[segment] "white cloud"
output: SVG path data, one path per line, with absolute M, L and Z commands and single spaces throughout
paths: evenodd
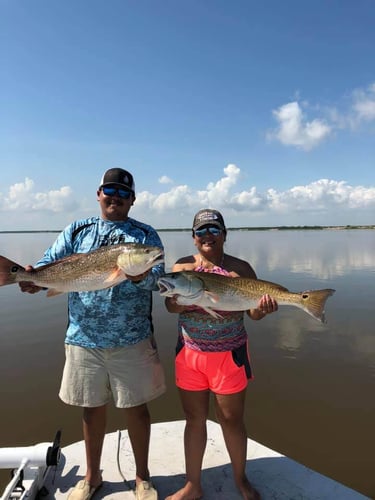
M 307 121 L 300 105 L 297 101 L 282 105 L 278 109 L 273 110 L 273 114 L 280 125 L 268 135 L 269 138 L 278 140 L 283 144 L 289 146 L 295 146 L 304 150 L 308 151 L 319 145 L 331 133 L 332 129 L 323 119 L 314 119 L 311 121 Z
M 237 183 L 240 174 L 240 170 L 235 164 L 228 164 L 223 170 L 225 175 L 215 182 L 210 182 L 204 190 L 200 190 L 194 191 L 186 185 L 180 185 L 172 187 L 169 191 L 157 195 L 147 192 L 139 192 L 137 195 L 137 206 L 143 206 L 161 213 L 173 210 L 174 211 L 182 210 L 191 212 L 195 207 L 202 208 L 202 207 L 221 206 L 231 202 L 231 196 L 230 191 Z
M 350 95 L 349 104 L 346 101 L 346 106 L 325 108 L 320 108 L 326 116 L 308 121 L 303 111 L 308 106 L 306 102 L 302 102 L 297 100 L 283 105 L 272 111 L 273 115 L 278 123 L 278 127 L 267 134 L 268 139 L 279 141 L 282 145 L 293 146 L 308 151 L 318 146 L 330 135 L 335 131 L 345 129 L 358 129 L 361 125 L 371 122 L 375 120 L 375 82 L 369 85 L 365 88 L 360 88 L 353 91 Z M 317 105 L 317 110 L 321 107 Z
M 24 182 L 14 184 L 9 188 L 9 192 L 0 196 L 0 210 L 5 211 L 39 211 L 56 212 L 72 211 L 78 207 L 78 203 L 74 201 L 72 189 L 68 186 L 63 186 L 57 190 L 52 190 L 45 192 L 34 192 L 34 181 L 26 177 Z
M 354 120 L 358 123 L 371 121 L 375 120 L 375 83 L 371 83 L 366 90 L 361 89 L 357 90 L 353 93 L 353 104 Z
M 349 97 L 345 97 L 345 106 L 339 106 L 328 108 L 327 113 L 332 128 L 338 130 L 346 129 L 357 130 L 362 126 L 375 121 L 375 83 L 372 83 L 365 88 L 359 88 L 350 93 Z
M 137 193 L 136 203 L 132 209 L 132 216 L 147 221 L 157 227 L 176 227 L 190 224 L 192 214 L 204 207 L 216 208 L 223 211 L 232 225 L 247 225 L 241 221 L 256 220 L 269 220 L 265 225 L 322 224 L 351 224 L 354 219 L 360 224 L 372 224 L 375 207 L 375 186 L 352 186 L 342 180 L 320 179 L 305 185 L 292 186 L 286 190 L 282 191 L 272 188 L 262 193 L 254 186 L 245 186 L 239 168 L 233 164 L 229 164 L 223 170 L 223 175 L 215 181 L 210 182 L 204 190 L 196 190 L 185 184 L 171 187 L 168 191 L 158 194 L 145 191 Z M 64 225 L 76 219 L 92 215 L 97 210 L 94 198 L 90 203 L 75 196 L 71 188 L 67 186 L 44 192 L 34 192 L 34 182 L 27 177 L 24 182 L 12 185 L 7 193 L 0 193 L 0 210 L 7 213 L 7 217 L 2 217 L 2 230 L 8 225 L 13 228 L 15 224 L 27 224 L 32 230 L 36 227 L 56 228 L 56 224 Z M 348 213 L 351 217 L 348 222 Z M 11 223 L 12 216 L 15 222 Z
M 200 204 L 203 206 L 225 205 L 225 203 L 230 201 L 230 189 L 235 186 L 239 178 L 240 170 L 236 165 L 232 164 L 228 164 L 224 169 L 225 176 L 215 182 L 211 182 L 207 185 L 206 190 L 199 191 L 198 194 Z
M 190 213 L 204 207 L 213 207 L 234 213 L 281 213 L 301 211 L 308 211 L 312 212 L 334 210 L 346 208 L 366 209 L 370 207 L 375 207 L 375 187 L 351 186 L 344 181 L 321 179 L 306 185 L 294 186 L 284 192 L 271 189 L 264 193 L 259 193 L 254 185 L 239 191 L 235 189 L 239 183 L 241 171 L 236 165 L 230 164 L 223 169 L 225 175 L 215 182 L 210 182 L 204 190 L 195 191 L 186 185 L 175 186 L 167 192 L 155 196 L 147 191 L 137 194 L 137 209 L 148 208 L 161 214 L 173 211 L 177 213 Z
M 375 187 L 367 188 L 363 186 L 350 186 L 345 182 L 325 179 L 321 179 L 306 185 L 293 187 L 286 191 L 282 192 L 278 192 L 273 189 L 268 190 L 268 207 L 276 212 L 283 211 L 321 211 L 325 212 L 342 208 L 348 209 L 360 208 L 364 209 L 372 207 L 375 207 Z
M 161 184 L 173 184 L 173 180 L 168 177 L 169 176 L 164 175 L 162 176 L 158 179 L 158 182 Z

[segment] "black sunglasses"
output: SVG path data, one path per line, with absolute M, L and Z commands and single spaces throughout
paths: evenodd
M 125 189 L 114 187 L 103 186 L 102 189 L 104 195 L 109 196 L 114 196 L 117 194 L 120 198 L 125 199 L 129 199 L 133 192 Z

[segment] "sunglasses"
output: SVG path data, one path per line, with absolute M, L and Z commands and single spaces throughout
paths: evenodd
M 120 198 L 125 199 L 129 199 L 132 194 L 132 192 L 131 191 L 120 188 L 114 187 L 103 186 L 102 189 L 103 194 L 107 196 L 114 196 L 117 194 Z
M 199 237 L 203 237 L 206 233 L 209 233 L 214 236 L 218 236 L 222 233 L 222 229 L 216 227 L 210 226 L 212 227 L 201 228 L 203 229 L 198 229 L 194 231 L 195 236 Z

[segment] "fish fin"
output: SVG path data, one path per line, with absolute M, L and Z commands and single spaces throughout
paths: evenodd
M 267 288 L 270 284 L 271 288 L 270 295 L 272 295 L 272 289 L 276 289 L 276 290 L 289 292 L 289 290 L 285 287 L 279 284 L 264 280 L 258 279 L 257 278 L 256 282 L 264 284 Z
M 53 297 L 57 295 L 63 294 L 64 292 L 56 290 L 58 289 L 51 288 L 49 289 L 48 290 L 46 294 L 47 297 Z
M 301 293 L 303 308 L 307 313 L 322 323 L 326 323 L 324 307 L 327 299 L 335 293 L 335 289 L 323 289 L 321 290 L 309 290 Z
M 206 307 L 198 306 L 200 307 L 216 319 L 221 319 L 224 317 L 221 315 L 216 311 L 210 308 Z
M 215 304 L 219 302 L 220 298 L 218 295 L 212 292 L 206 290 L 204 293 L 207 298 L 212 302 Z
M 15 274 L 14 270 L 24 270 L 24 268 L 17 263 L 3 256 L 0 256 L 0 286 L 2 286 L 16 283 Z
M 113 286 L 117 284 L 125 279 L 127 279 L 125 274 L 122 270 L 121 268 L 117 267 L 111 273 L 104 281 L 108 286 L 109 287 Z
M 175 296 L 176 298 L 176 303 L 179 305 L 191 306 L 192 305 L 198 305 L 200 304 L 196 304 L 196 297 L 191 298 L 189 297 L 182 296 L 177 294 L 172 294 L 169 296 Z

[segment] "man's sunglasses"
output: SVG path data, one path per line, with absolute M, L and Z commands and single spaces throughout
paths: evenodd
M 214 236 L 218 236 L 222 233 L 222 229 L 212 226 L 211 227 L 201 228 L 203 229 L 198 229 L 194 231 L 195 236 L 199 237 L 203 237 L 206 233 L 209 233 Z
M 117 194 L 120 198 L 125 199 L 129 199 L 132 194 L 132 191 L 126 190 L 121 188 L 104 186 L 103 185 L 102 190 L 103 194 L 107 196 L 113 196 Z

